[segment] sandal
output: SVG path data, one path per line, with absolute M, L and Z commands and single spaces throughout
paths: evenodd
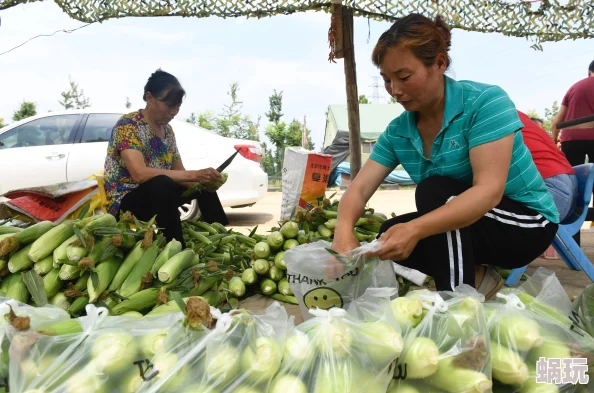
M 503 287 L 505 281 L 498 272 L 497 269 L 487 264 L 484 275 L 477 289 L 478 292 L 485 296 L 485 300 L 488 300 L 494 297 L 499 290 Z

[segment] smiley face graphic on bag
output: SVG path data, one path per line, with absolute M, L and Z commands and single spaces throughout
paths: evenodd
M 341 308 L 343 305 L 343 300 L 339 293 L 332 289 L 327 287 L 320 287 L 311 290 L 305 294 L 303 298 L 305 304 L 308 309 L 315 308 L 326 310 L 328 310 L 334 307 Z

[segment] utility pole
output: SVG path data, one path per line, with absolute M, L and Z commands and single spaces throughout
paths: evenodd
M 379 91 L 379 82 L 378 84 L 379 77 L 377 76 L 371 76 L 374 81 L 373 85 L 368 86 L 373 88 L 373 95 L 371 96 L 372 100 L 372 103 L 379 104 L 380 104 L 383 97 L 380 96 Z

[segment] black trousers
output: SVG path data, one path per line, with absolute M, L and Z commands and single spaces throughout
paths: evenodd
M 210 223 L 219 222 L 224 225 L 228 224 L 227 218 L 216 192 L 201 192 L 188 198 L 183 198 L 182 194 L 186 188 L 174 182 L 169 176 L 159 175 L 141 184 L 135 189 L 124 196 L 121 202 L 119 212 L 129 211 L 142 221 L 147 221 L 155 215 L 158 227 L 163 229 L 163 234 L 168 241 L 175 239 L 181 242 L 183 247 L 185 248 L 180 217 L 179 207 L 186 203 L 190 203 L 192 199 L 197 199 L 203 220 Z
M 475 287 L 475 265 L 486 264 L 511 269 L 527 265 L 544 252 L 551 243 L 556 233 L 558 225 L 550 222 L 540 214 L 504 196 L 500 203 L 476 222 L 467 227 L 441 234 L 428 237 L 420 241 L 407 259 L 398 263 L 404 266 L 418 270 L 434 278 L 437 290 L 452 290 L 463 283 Z M 387 220 L 381 227 L 380 234 L 395 224 L 408 222 L 442 206 L 452 198 L 466 191 L 470 187 L 465 183 L 446 177 L 435 176 L 426 179 L 417 185 L 415 196 L 417 212 L 409 213 Z
M 589 162 L 594 162 L 594 140 L 577 140 L 573 141 L 561 142 L 561 149 L 565 155 L 571 166 L 575 166 L 584 164 L 587 156 L 588 156 Z M 589 207 L 586 219 L 586 221 L 594 221 L 594 209 Z M 580 246 L 580 232 L 578 231 L 573 237 Z

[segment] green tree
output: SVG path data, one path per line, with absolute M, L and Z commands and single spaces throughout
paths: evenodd
M 396 104 L 397 102 L 397 100 L 392 96 L 391 96 L 389 101 L 387 102 L 390 104 Z
M 260 117 L 254 122 L 248 115 L 244 115 L 241 110 L 243 102 L 238 99 L 239 84 L 236 82 L 231 85 L 230 90 L 227 94 L 231 97 L 231 104 L 225 105 L 221 114 L 217 115 L 211 111 L 192 113 L 185 121 L 215 132 L 220 135 L 226 137 L 259 141 Z
M 128 109 L 129 109 L 133 106 L 132 105 L 130 101 L 129 97 L 126 97 L 125 107 Z
M 532 109 L 531 109 L 524 113 L 530 118 L 536 118 L 540 119 L 541 117 L 541 116 L 536 110 Z
M 84 109 L 90 107 L 90 102 L 89 98 L 85 97 L 82 89 L 79 90 L 79 84 L 75 81 L 69 76 L 70 89 L 65 91 L 61 92 L 62 100 L 58 102 L 65 109 Z
M 0 128 L 2 128 L 6 125 L 4 123 L 4 119 L 0 117 Z
M 552 123 L 557 114 L 559 110 L 559 105 L 557 100 L 555 100 L 550 108 L 545 108 L 544 124 L 544 129 L 548 131 L 551 131 Z
M 360 104 L 371 104 L 371 101 L 364 95 L 359 95 L 358 102 Z
M 15 121 L 19 121 L 29 117 L 37 114 L 36 110 L 36 106 L 35 102 L 23 101 L 20 106 L 20 108 L 13 113 L 13 120 Z
M 283 116 L 282 109 L 282 98 L 283 92 L 277 93 L 276 88 L 272 94 L 269 98 L 270 109 L 268 113 L 266 113 L 267 119 L 268 117 L 269 122 L 277 124 Z
M 272 151 L 265 142 L 261 142 L 261 146 L 263 153 L 261 162 L 262 168 L 265 172 L 271 176 L 277 175 L 275 158 L 272 153 Z

